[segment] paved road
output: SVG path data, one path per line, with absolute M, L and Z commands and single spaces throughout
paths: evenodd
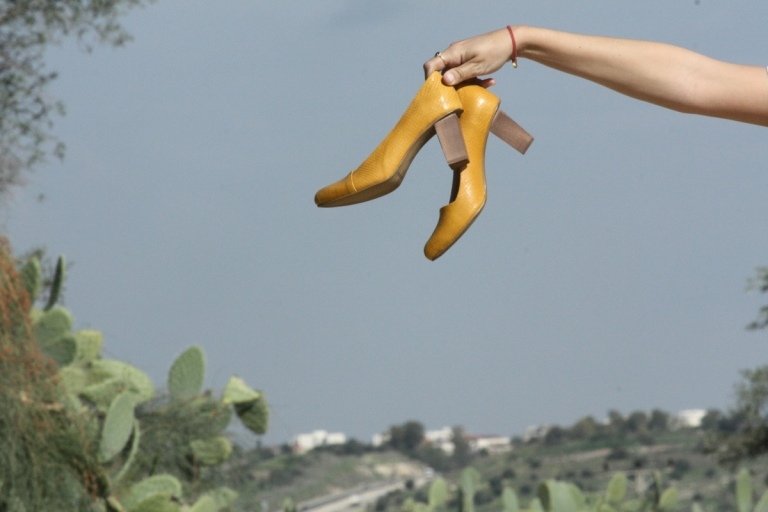
M 302 512 L 356 512 L 365 510 L 366 506 L 371 505 L 379 498 L 393 491 L 405 488 L 406 479 L 378 484 L 369 484 L 352 489 L 336 494 L 330 495 L 299 503 L 297 509 Z M 423 485 L 427 482 L 427 478 L 419 478 L 414 480 L 415 486 L 419 487 Z

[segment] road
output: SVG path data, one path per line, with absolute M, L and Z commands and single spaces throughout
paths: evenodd
M 301 512 L 356 512 L 365 510 L 368 505 L 372 505 L 379 498 L 393 491 L 405 488 L 407 479 L 377 484 L 368 484 L 334 494 L 299 503 L 297 509 Z M 414 485 L 418 488 L 429 481 L 426 477 L 414 478 Z

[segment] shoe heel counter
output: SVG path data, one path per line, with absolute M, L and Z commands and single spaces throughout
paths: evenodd
M 462 104 L 457 91 L 454 87 L 446 85 L 442 83 L 442 75 L 438 72 L 433 72 L 426 80 L 419 93 L 418 104 L 426 111 L 430 112 L 429 117 L 437 120 L 453 112 L 460 113 L 462 110 Z

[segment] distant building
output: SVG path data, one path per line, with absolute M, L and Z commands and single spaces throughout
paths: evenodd
M 467 437 L 470 449 L 473 452 L 485 451 L 489 453 L 504 453 L 512 450 L 512 446 L 511 439 L 508 437 L 495 435 L 473 435 Z
M 451 427 L 445 427 L 441 429 L 428 431 L 424 431 L 424 443 L 435 447 L 443 451 L 448 454 L 452 454 L 454 450 L 454 446 L 452 441 L 453 431 Z M 390 432 L 383 432 L 385 433 L 374 434 L 372 437 L 372 447 L 380 447 L 390 441 Z
M 371 443 L 373 447 L 380 447 L 389 442 L 390 436 L 389 432 L 384 432 L 386 433 L 373 434 Z
M 300 434 L 294 439 L 293 446 L 294 453 L 305 453 L 321 446 L 341 445 L 347 442 L 347 438 L 345 434 L 341 433 L 333 433 L 322 430 L 316 430 L 310 433 Z
M 442 429 L 434 430 L 425 432 L 425 442 L 441 450 L 447 454 L 450 455 L 454 453 L 455 447 L 453 441 L 453 429 L 449 427 L 443 427 Z
M 497 453 L 512 450 L 512 445 L 509 437 L 493 435 L 469 435 L 465 434 L 464 436 L 469 445 L 470 450 L 474 452 L 485 450 L 491 453 Z M 424 443 L 440 450 L 448 455 L 452 455 L 455 451 L 454 438 L 454 429 L 450 427 L 445 427 L 435 430 L 429 430 L 424 432 Z M 372 436 L 372 446 L 379 447 L 387 443 L 390 439 L 389 431 L 384 433 L 376 434 Z
M 670 423 L 672 428 L 696 428 L 700 427 L 703 419 L 708 412 L 704 409 L 689 409 L 685 410 L 682 410 L 672 417 Z
M 536 425 L 534 426 L 529 426 L 525 431 L 523 435 L 523 441 L 526 442 L 543 439 L 547 434 L 550 431 L 551 427 L 547 425 Z

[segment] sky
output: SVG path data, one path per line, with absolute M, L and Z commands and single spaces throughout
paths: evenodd
M 768 264 L 766 128 L 666 111 L 526 60 L 495 73 L 502 108 L 537 138 L 525 157 L 492 138 L 487 149 L 488 204 L 472 227 L 441 259 L 430 263 L 421 252 L 450 193 L 451 177 L 434 139 L 419 152 L 399 190 L 372 202 L 340 208 L 318 209 L 312 200 L 316 190 L 353 170 L 391 129 L 421 84 L 423 62 L 455 40 L 512 24 L 527 24 L 578 32 L 665 41 L 733 62 L 768 65 L 766 1 L 652 0 L 641 2 L 590 1 L 320 0 L 294 2 L 163 0 L 125 16 L 124 24 L 135 40 L 122 48 L 96 48 L 90 55 L 71 42 L 48 52 L 48 64 L 60 74 L 49 93 L 65 102 L 68 114 L 55 122 L 54 133 L 68 145 L 65 159 L 40 166 L 0 209 L 0 223 L 18 254 L 40 245 L 72 262 L 64 298 L 79 327 L 103 330 L 106 354 L 143 368 L 162 389 L 171 361 L 189 345 L 201 345 L 207 356 L 206 386 L 218 391 L 233 374 L 264 391 L 271 405 L 271 426 L 263 441 L 277 444 L 314 429 L 343 432 L 364 441 L 392 425 L 415 418 L 430 429 L 459 424 L 476 434 L 518 435 L 533 424 L 570 424 L 587 414 L 602 418 L 610 411 L 730 407 L 741 370 L 768 363 L 768 333 L 745 330 L 767 298 L 745 288 L 756 267 Z

